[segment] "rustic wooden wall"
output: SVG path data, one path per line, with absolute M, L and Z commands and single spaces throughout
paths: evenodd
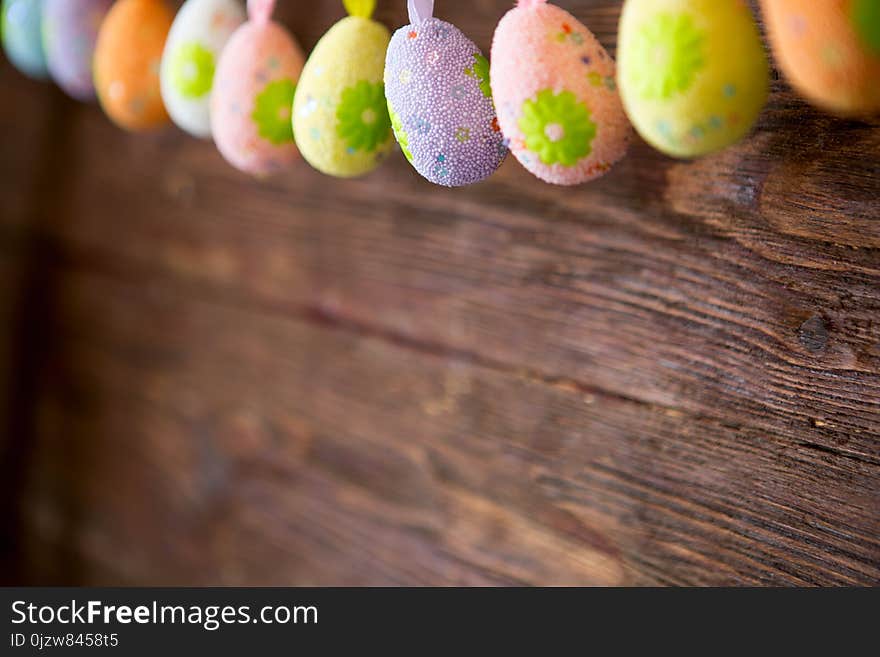
M 510 159 L 488 183 L 451 192 L 417 178 L 400 155 L 363 181 L 331 181 L 303 165 L 271 183 L 252 182 L 225 165 L 213 147 L 175 132 L 133 137 L 114 128 L 96 107 L 77 105 L 46 85 L 26 80 L 0 63 L 0 292 L 4 454 L 1 473 L 7 581 L 105 584 L 877 584 L 880 574 L 880 123 L 836 120 L 808 108 L 778 83 L 755 135 L 735 149 L 694 162 L 673 162 L 638 142 L 627 160 L 603 180 L 574 190 L 543 185 Z M 438 3 L 440 11 L 486 47 L 507 0 Z M 310 3 L 308 12 L 281 0 L 281 16 L 308 48 L 341 13 L 337 2 Z M 613 51 L 618 0 L 560 2 L 587 23 Z M 405 2 L 382 2 L 379 17 L 390 26 L 403 23 Z

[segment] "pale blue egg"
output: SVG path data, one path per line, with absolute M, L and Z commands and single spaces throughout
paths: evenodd
M 5 53 L 14 66 L 24 74 L 36 78 L 45 78 L 49 75 L 41 37 L 41 20 L 43 0 L 3 0 L 0 15 L 0 24 L 2 24 L 2 40 Z

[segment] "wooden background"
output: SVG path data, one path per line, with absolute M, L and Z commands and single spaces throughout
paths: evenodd
M 255 183 L 226 166 L 213 147 L 170 129 L 158 135 L 128 135 L 112 126 L 97 108 L 76 104 L 48 85 L 27 80 L 0 63 L 0 313 L 0 383 L 4 453 L 0 474 L 4 579 L 8 582 L 106 584 L 878 584 L 880 578 L 880 123 L 830 119 L 802 104 L 779 80 L 756 132 L 742 145 L 695 162 L 674 162 L 637 141 L 627 160 L 599 182 L 573 189 L 554 188 L 532 178 L 512 158 L 485 184 L 450 192 L 419 179 L 400 155 L 362 181 L 332 181 L 302 165 L 271 183 Z M 440 2 L 438 15 L 457 24 L 485 49 L 509 0 Z M 337 2 L 309 3 L 308 11 L 281 0 L 280 16 L 308 49 L 342 12 Z M 563 1 L 613 52 L 619 1 Z M 404 23 L 404 1 L 380 3 L 379 19 L 391 26 Z

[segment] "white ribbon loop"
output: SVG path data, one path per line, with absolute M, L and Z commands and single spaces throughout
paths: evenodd
M 408 11 L 410 23 L 414 25 L 420 23 L 433 17 L 433 12 L 434 0 L 408 0 Z

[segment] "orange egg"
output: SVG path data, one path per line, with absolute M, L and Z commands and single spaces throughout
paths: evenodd
M 119 0 L 108 13 L 100 28 L 94 56 L 94 74 L 96 91 L 102 106 L 109 117 L 119 126 L 129 130 L 142 130 L 157 127 L 168 122 L 169 118 L 161 98 L 159 75 L 160 63 L 165 41 L 175 16 L 163 0 Z
M 776 61 L 787 78 L 798 91 L 817 106 L 841 115 L 862 115 L 880 111 L 880 0 L 762 0 L 762 6 Z

